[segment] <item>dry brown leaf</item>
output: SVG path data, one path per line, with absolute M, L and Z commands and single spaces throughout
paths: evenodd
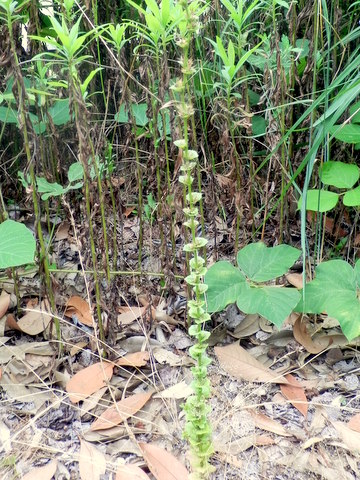
M 284 377 L 269 369 L 253 357 L 237 343 L 234 343 L 225 347 L 215 347 L 214 350 L 221 366 L 226 372 L 236 378 L 253 382 L 267 382 L 272 383 L 287 384 L 288 382 Z
M 299 410 L 302 415 L 307 419 L 308 407 L 308 402 L 303 388 L 299 381 L 295 377 L 290 374 L 285 375 L 285 377 L 288 381 L 290 385 L 280 385 L 281 392 L 290 402 L 295 408 Z
M 93 327 L 93 319 L 91 310 L 87 301 L 83 300 L 80 296 L 73 296 L 67 301 L 66 308 L 64 314 L 68 317 L 72 318 L 73 315 L 75 315 L 78 321 L 87 326 Z
M 100 476 L 104 474 L 106 470 L 106 460 L 104 454 L 100 451 L 93 445 L 89 443 L 82 439 L 80 439 L 81 446 L 80 449 L 79 462 L 79 466 L 80 476 L 81 480 L 100 480 Z
M 299 289 L 303 288 L 303 275 L 299 273 L 292 273 L 285 275 L 286 278 L 289 283 Z
M 341 437 L 343 442 L 348 448 L 352 452 L 360 453 L 360 433 L 352 429 L 347 425 L 341 422 L 332 421 L 332 423 Z
M 32 468 L 33 469 L 22 477 L 22 480 L 51 480 L 52 478 L 55 474 L 57 467 L 57 460 L 53 460 L 45 466 Z
M 88 344 L 88 342 L 86 341 L 80 341 L 73 345 L 70 350 L 70 355 L 73 356 L 80 352 L 81 351 L 85 350 L 84 349 Z
M 123 306 L 118 309 L 120 313 L 117 318 L 118 322 L 118 325 L 124 325 L 122 326 L 128 325 L 132 323 L 137 319 L 142 316 L 143 316 L 146 309 L 146 307 L 136 307 L 138 306 L 131 307 Z
M 153 475 L 155 476 L 156 480 L 189 480 L 189 474 L 186 468 L 169 452 L 153 444 L 141 443 L 140 441 L 139 446 L 142 452 L 144 459 Z
M 347 424 L 348 427 L 352 430 L 356 431 L 360 433 L 360 414 L 356 414 L 351 418 Z
M 141 351 L 139 352 L 129 353 L 115 361 L 116 366 L 122 366 L 141 367 L 146 365 L 150 357 L 149 352 Z
M 58 227 L 54 237 L 54 240 L 57 241 L 68 239 L 69 235 L 70 223 L 66 221 L 63 221 Z
M 261 413 L 251 412 L 253 418 L 256 426 L 261 429 L 274 433 L 278 435 L 284 436 L 288 437 L 293 435 L 285 429 L 284 426 L 272 419 Z
M 293 329 L 293 334 L 298 343 L 300 343 L 308 352 L 313 354 L 317 354 L 326 349 L 332 342 L 331 338 L 322 337 L 322 343 L 314 342 L 310 336 L 307 331 L 305 322 L 302 320 L 302 316 L 300 314 L 296 320 Z
M 150 480 L 149 476 L 139 467 L 135 465 L 125 465 L 118 467 L 116 474 L 115 480 Z
M 17 325 L 21 331 L 30 335 L 36 335 L 44 331 L 47 327 L 52 319 L 52 315 L 45 312 L 50 312 L 50 306 L 48 300 L 43 300 L 40 305 L 40 307 L 35 307 L 32 311 L 28 312 L 22 317 L 18 320 Z
M 133 395 L 118 402 L 104 411 L 97 420 L 94 421 L 90 427 L 92 431 L 108 429 L 113 427 L 119 424 L 126 419 L 130 417 L 140 410 L 151 397 L 153 392 L 142 393 Z
M 275 444 L 277 442 L 272 437 L 265 435 L 256 435 L 256 446 L 266 446 Z
M 191 386 L 186 383 L 185 381 L 182 381 L 154 395 L 154 398 L 166 398 L 179 399 L 186 398 L 194 393 L 194 392 Z
M 69 394 L 70 402 L 76 403 L 86 398 L 100 389 L 105 386 L 107 382 L 111 379 L 113 372 L 114 365 L 106 362 L 99 362 L 77 372 L 69 381 L 66 386 L 66 390 Z
M 21 331 L 21 329 L 18 325 L 15 318 L 12 314 L 8 314 L 6 317 L 6 326 L 5 330 L 14 330 Z
M 4 290 L 1 292 L 0 299 L 0 318 L 2 318 L 4 316 L 8 309 L 9 308 L 11 296 Z

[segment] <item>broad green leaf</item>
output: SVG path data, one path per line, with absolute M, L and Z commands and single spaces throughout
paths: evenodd
M 236 302 L 239 309 L 248 314 L 253 314 L 258 313 L 276 325 L 279 329 L 285 320 L 291 313 L 298 303 L 301 296 L 299 292 L 293 288 L 282 288 L 269 286 L 263 287 L 252 287 L 247 284 L 240 286 L 240 292 L 237 298 Z
M 148 124 L 149 120 L 146 114 L 147 109 L 147 105 L 146 103 L 143 103 L 139 104 L 132 104 L 132 112 L 134 116 L 135 120 L 137 126 L 142 127 L 146 126 Z
M 47 200 L 49 197 L 54 196 L 58 196 L 62 195 L 67 192 L 66 191 L 62 186 L 55 182 L 53 183 L 48 182 L 45 178 L 41 177 L 36 177 L 37 184 L 37 188 L 39 193 L 42 193 L 41 198 L 43 200 Z
M 223 310 L 228 305 L 235 302 L 239 294 L 241 285 L 245 282 L 245 278 L 237 268 L 227 261 L 219 261 L 210 267 L 205 276 L 204 282 L 208 285 L 208 289 L 206 293 L 207 303 L 209 312 L 215 312 Z
M 354 184 L 358 181 L 360 174 L 359 167 L 354 164 L 348 164 L 343 162 L 337 161 L 329 161 L 324 163 L 321 171 L 321 181 L 325 184 L 334 186 L 338 188 L 352 188 Z
M 255 115 L 251 117 L 252 127 L 252 132 L 254 136 L 261 136 L 265 134 L 266 132 L 267 122 L 264 117 L 263 117 L 259 115 Z
M 273 247 L 266 247 L 264 243 L 260 242 L 250 244 L 239 251 L 237 257 L 237 263 L 239 267 L 250 280 L 257 282 L 265 282 L 278 277 L 287 272 L 288 270 L 300 256 L 301 251 L 288 245 L 280 245 Z
M 360 204 L 360 186 L 359 186 L 355 188 L 355 189 L 347 191 L 344 196 L 343 201 L 344 205 L 347 206 L 359 206 Z
M 360 102 L 357 102 L 349 108 L 349 112 L 351 117 L 351 123 L 360 123 Z
M 360 303 L 357 296 L 359 290 L 360 267 L 357 262 L 354 270 L 346 261 L 340 260 L 331 260 L 320 264 L 316 269 L 316 276 L 314 280 L 305 285 L 305 304 L 301 301 L 296 308 L 297 311 L 303 311 L 309 313 L 320 313 L 325 312 L 338 321 L 345 336 L 350 340 L 360 335 Z
M 143 127 L 147 125 L 149 121 L 146 113 L 147 109 L 147 103 L 142 103 L 140 104 L 132 104 L 131 108 L 133 116 L 134 116 L 135 122 L 138 127 Z M 115 120 L 119 123 L 129 123 L 130 119 L 129 118 L 128 110 L 126 109 L 125 104 L 121 104 L 119 111 L 115 115 Z
M 18 119 L 16 111 L 9 107 L 0 106 L 0 122 L 7 123 L 11 123 L 18 124 Z
M 129 121 L 129 116 L 124 104 L 123 103 L 120 107 L 119 111 L 115 114 L 114 119 L 119 123 L 128 123 Z
M 69 99 L 64 99 L 62 100 L 57 100 L 52 107 L 49 108 L 48 113 L 51 115 L 54 125 L 63 125 L 69 122 L 71 118 L 70 116 L 69 109 Z
M 346 143 L 355 143 L 355 144 L 360 142 L 360 125 L 354 124 L 347 124 L 345 125 L 335 125 L 329 128 L 329 133 L 332 135 L 338 140 L 342 141 Z
M 0 224 L 0 268 L 3 269 L 22 265 L 34 262 L 34 259 L 36 244 L 33 234 L 25 225 L 11 220 L 7 220 Z
M 69 182 L 75 182 L 79 180 L 82 180 L 84 175 L 84 170 L 82 165 L 80 162 L 76 162 L 71 165 L 70 166 L 68 172 L 68 178 Z
M 336 205 L 338 201 L 339 195 L 334 192 L 329 192 L 331 191 L 313 189 L 307 191 L 306 204 L 306 209 L 312 211 L 325 212 L 333 209 Z M 302 203 L 302 197 L 299 198 L 298 204 L 298 208 L 301 209 Z

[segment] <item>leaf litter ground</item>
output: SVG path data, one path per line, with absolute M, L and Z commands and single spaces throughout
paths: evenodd
M 161 296 L 149 295 L 150 288 L 132 279 L 118 312 L 117 327 L 109 355 L 110 361 L 102 359 L 81 275 L 73 272 L 56 276 L 60 286 L 58 299 L 65 311 L 61 323 L 65 351 L 58 357 L 55 343 L 49 340 L 51 317 L 47 303 L 37 299 L 40 291 L 36 272 L 28 272 L 22 277 L 21 292 L 27 312 L 18 318 L 10 281 L 3 283 L 0 300 L 1 326 L 0 366 L 1 370 L 0 442 L 2 451 L 1 479 L 13 479 L 17 474 L 26 479 L 124 479 L 186 480 L 188 464 L 187 446 L 182 437 L 184 421 L 181 405 L 190 393 L 192 359 L 186 354 L 191 341 L 184 328 L 184 319 L 175 306 L 170 309 Z M 213 462 L 217 469 L 212 479 L 355 479 L 360 477 L 360 430 L 359 365 L 356 343 L 349 344 L 332 318 L 321 316 L 316 325 L 298 316 L 290 317 L 281 332 L 257 315 L 244 315 L 231 305 L 226 311 L 216 317 L 216 325 L 210 338 L 212 362 L 209 373 L 212 387 L 211 410 L 215 450 Z M 59 248 L 62 264 L 70 270 L 77 264 L 77 250 L 69 241 L 66 248 Z M 147 270 L 156 270 L 156 255 L 147 256 Z M 127 227 L 134 233 L 128 240 L 136 245 L 136 224 Z M 66 228 L 58 237 L 58 242 L 67 242 Z

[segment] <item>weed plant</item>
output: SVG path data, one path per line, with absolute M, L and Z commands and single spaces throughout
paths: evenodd
M 185 408 L 188 422 L 185 430 L 192 449 L 194 478 L 204 478 L 210 473 L 211 435 L 207 421 L 209 386 L 205 371 L 209 361 L 205 352 L 208 333 L 202 326 L 208 320 L 203 279 L 206 269 L 205 240 L 196 233 L 208 227 L 215 242 L 209 253 L 215 260 L 221 253 L 230 256 L 252 241 L 260 239 L 269 244 L 292 243 L 292 230 L 300 230 L 303 263 L 320 263 L 325 255 L 324 216 L 340 205 L 351 212 L 359 205 L 358 174 L 359 123 L 360 2 L 350 2 L 263 0 L 224 0 L 205 3 L 167 0 L 136 2 L 129 0 L 116 5 L 98 0 L 86 6 L 70 0 L 50 1 L 49 10 L 34 8 L 34 3 L 0 0 L 0 40 L 6 47 L 1 61 L 0 120 L 0 219 L 6 221 L 11 203 L 19 203 L 34 215 L 39 265 L 46 292 L 55 313 L 56 305 L 49 265 L 49 254 L 54 231 L 52 214 L 63 215 L 62 206 L 71 204 L 84 229 L 84 248 L 90 251 L 87 274 L 91 275 L 101 340 L 106 340 L 103 326 L 102 289 L 126 274 L 143 278 L 144 239 L 159 236 L 162 272 L 156 272 L 170 290 L 174 279 L 185 271 L 194 296 L 189 300 L 190 333 L 199 343 L 190 351 L 198 363 L 194 369 L 195 393 Z M 345 284 L 350 305 L 358 290 L 357 266 L 330 263 L 317 267 L 318 280 L 309 284 L 309 296 L 329 287 L 328 276 L 338 268 L 352 280 Z M 123 212 L 135 205 L 138 218 L 137 264 L 116 269 L 127 264 L 122 235 L 125 221 Z M 239 302 L 246 311 L 247 296 L 268 286 L 250 284 L 254 277 L 247 275 L 246 281 L 227 265 L 246 293 Z M 318 304 L 306 303 L 306 289 L 302 290 L 301 310 L 322 311 L 330 300 L 325 294 Z M 308 236 L 307 213 L 309 209 L 317 211 L 315 237 Z M 180 230 L 189 258 L 188 267 L 178 252 Z M 348 258 L 355 259 L 354 235 L 347 240 Z M 339 317 L 349 338 L 358 331 Z M 346 176 L 351 169 L 349 184 L 329 178 L 332 168 L 334 177 Z M 287 312 L 297 307 L 298 296 L 293 292 Z M 44 218 L 50 238 L 45 237 L 40 223 Z M 331 304 L 329 311 L 339 316 L 338 305 Z M 125 189 L 115 181 L 124 174 Z M 271 317 L 279 327 L 284 318 Z M 209 275 L 212 293 L 217 283 Z M 19 33 L 28 30 L 28 42 Z M 179 171 L 184 190 L 177 185 Z M 154 292 L 159 293 L 160 285 L 154 282 Z M 108 310 L 116 308 L 117 297 Z M 21 200 L 25 191 L 30 201 Z M 27 262 L 34 251 L 27 251 Z

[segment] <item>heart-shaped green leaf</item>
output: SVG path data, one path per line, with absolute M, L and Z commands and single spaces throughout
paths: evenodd
M 334 186 L 338 188 L 352 188 L 354 184 L 358 181 L 360 174 L 359 167 L 354 164 L 348 164 L 343 162 L 337 161 L 329 161 L 323 164 L 321 171 L 321 181 L 325 184 Z
M 360 142 L 360 125 L 356 124 L 346 124 L 344 125 L 336 125 L 332 126 L 329 130 L 330 134 L 334 136 L 336 139 L 346 143 L 355 143 L 355 144 Z
M 271 280 L 280 276 L 287 272 L 289 269 L 299 257 L 301 253 L 298 249 L 285 245 L 280 245 L 268 248 L 263 242 L 249 244 L 239 251 L 237 257 L 237 262 L 239 267 L 249 279 L 255 282 L 265 282 Z
M 0 224 L 0 268 L 3 269 L 22 265 L 34 262 L 34 259 L 36 244 L 33 234 L 25 225 L 11 220 L 7 220 Z
M 355 189 L 347 191 L 344 196 L 343 201 L 343 202 L 345 206 L 359 206 L 360 204 L 360 186 L 359 186 L 355 188 Z
M 314 280 L 305 285 L 305 305 L 302 300 L 295 309 L 298 311 L 302 311 L 310 313 L 320 313 L 325 312 L 330 316 L 337 319 L 345 336 L 350 340 L 360 335 L 360 303 L 358 297 L 360 282 L 360 264 L 358 259 L 354 270 L 346 261 L 340 260 L 331 260 L 320 264 L 316 269 L 316 276 Z
M 209 312 L 215 312 L 223 310 L 228 305 L 235 302 L 239 294 L 241 284 L 245 283 L 245 278 L 237 268 L 227 261 L 219 261 L 210 267 L 205 276 L 204 282 L 209 286 L 206 294 L 208 309 Z
M 253 287 L 245 283 L 240 286 L 240 291 L 236 302 L 239 309 L 248 314 L 253 314 L 258 313 L 273 323 L 279 328 L 290 314 L 298 303 L 300 298 L 300 294 L 295 288 L 282 288 L 269 286 L 263 287 Z
M 339 195 L 333 192 L 322 190 L 313 189 L 307 191 L 306 202 L 306 209 L 308 210 L 322 212 L 326 212 L 333 209 L 336 205 L 338 201 Z M 299 210 L 302 205 L 302 197 L 299 198 L 298 205 Z

